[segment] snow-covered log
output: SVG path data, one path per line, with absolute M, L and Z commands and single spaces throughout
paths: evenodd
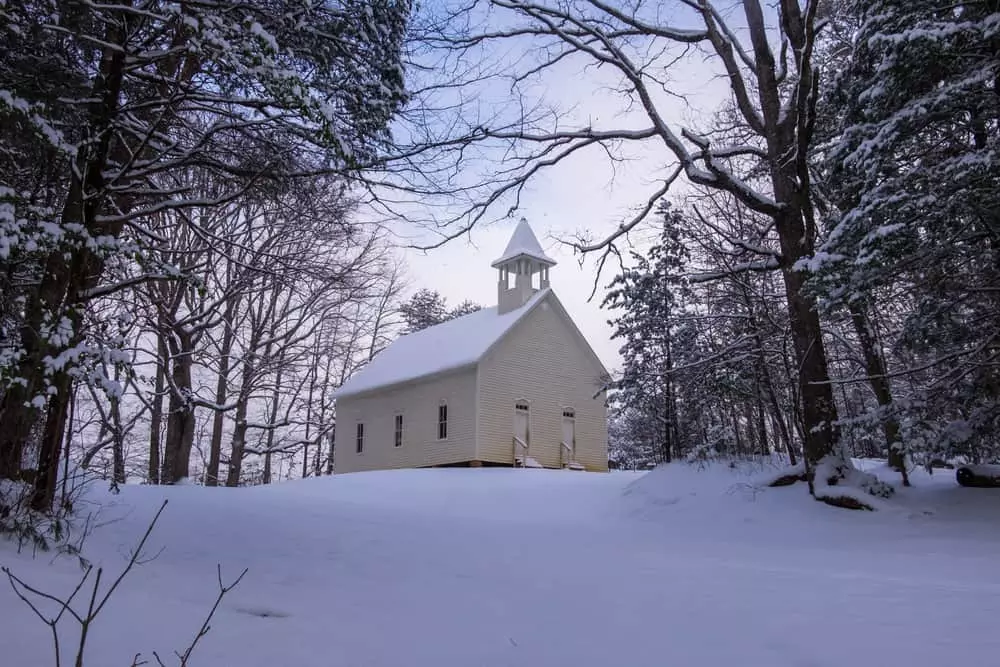
M 874 474 L 858 470 L 847 458 L 841 459 L 830 456 L 823 460 L 813 473 L 813 496 L 818 500 L 833 506 L 849 509 L 873 511 L 879 508 L 880 500 L 891 497 L 896 492 L 892 486 L 880 480 Z
M 956 480 L 962 486 L 967 487 L 990 488 L 1000 488 L 1000 465 L 968 465 L 959 467 L 956 471 Z

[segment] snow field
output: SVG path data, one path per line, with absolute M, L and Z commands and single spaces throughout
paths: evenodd
M 87 656 L 88 666 L 130 665 L 135 653 L 168 655 L 188 645 L 216 595 L 216 564 L 227 582 L 248 567 L 246 578 L 224 600 L 190 665 L 261 666 L 592 666 L 791 667 L 989 665 L 1000 653 L 996 621 L 1000 614 L 1000 492 L 958 488 L 949 470 L 932 477 L 915 474 L 915 488 L 902 490 L 886 512 L 865 513 L 834 509 L 806 498 L 804 486 L 762 490 L 752 484 L 762 470 L 673 465 L 650 472 L 595 474 L 540 470 L 416 470 L 363 473 L 244 489 L 127 486 L 119 496 L 96 492 L 104 522 L 85 544 L 89 556 L 115 573 L 164 498 L 170 501 L 149 543 L 155 559 L 134 570 L 96 623 Z M 3 665 L 52 665 L 48 630 L 4 587 L 0 592 L 0 653 Z M 81 575 L 69 560 L 20 555 L 8 543 L 0 544 L 0 564 L 50 592 L 68 592 Z

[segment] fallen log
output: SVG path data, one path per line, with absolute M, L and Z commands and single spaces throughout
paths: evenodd
M 1000 465 L 967 465 L 959 467 L 956 471 L 956 479 L 959 485 L 964 487 L 987 488 L 1000 488 Z
M 849 495 L 824 495 L 817 498 L 820 501 L 832 506 L 840 508 L 862 511 L 874 511 L 875 509 L 870 503 L 864 502 L 857 497 Z
M 788 473 L 784 473 L 769 482 L 767 486 L 774 487 L 790 486 L 798 482 L 804 482 L 808 480 L 805 474 L 801 472 L 790 472 Z
M 774 487 L 790 486 L 798 482 L 804 482 L 809 480 L 802 465 L 790 466 L 763 476 L 756 481 L 759 486 Z

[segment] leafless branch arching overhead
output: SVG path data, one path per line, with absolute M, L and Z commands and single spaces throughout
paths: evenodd
M 821 329 L 813 298 L 805 293 L 798 265 L 813 255 L 816 235 L 807 158 L 814 128 L 818 75 L 811 55 L 818 30 L 817 0 L 780 0 L 772 5 L 744 0 L 735 9 L 707 0 L 611 4 L 600 0 L 486 0 L 455 5 L 418 25 L 416 55 L 437 66 L 437 85 L 418 86 L 412 105 L 403 117 L 400 137 L 418 140 L 384 159 L 382 186 L 405 198 L 384 207 L 425 226 L 436 235 L 422 247 L 436 247 L 517 206 L 525 188 L 539 176 L 573 160 L 588 149 L 602 149 L 612 162 L 639 146 L 655 148 L 647 200 L 628 218 L 608 224 L 607 235 L 596 241 L 568 241 L 577 252 L 604 251 L 602 265 L 615 240 L 636 227 L 681 177 L 691 184 L 733 198 L 741 208 L 771 219 L 780 251 L 744 267 L 748 270 L 781 268 L 798 362 L 806 437 L 806 460 L 811 466 L 837 453 L 836 410 L 830 389 Z M 731 112 L 731 131 L 685 125 L 674 116 L 668 100 L 694 91 L 665 87 L 664 67 L 677 65 L 676 54 L 692 47 L 702 56 L 700 81 L 724 75 Z M 602 103 L 611 103 L 614 113 L 587 113 Z M 572 77 L 572 86 L 558 85 L 560 77 Z M 748 247 L 759 239 L 744 239 Z M 418 119 L 423 130 L 412 129 Z

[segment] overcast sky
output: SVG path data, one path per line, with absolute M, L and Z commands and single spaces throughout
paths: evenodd
M 489 265 L 501 255 L 521 216 L 528 220 L 545 251 L 559 264 L 550 271 L 551 286 L 573 319 L 608 369 L 613 371 L 620 365 L 619 342 L 611 340 L 612 329 L 606 322 L 613 313 L 600 307 L 607 285 L 615 275 L 615 266 L 610 263 L 599 280 L 597 294 L 588 301 L 595 282 L 597 255 L 588 257 L 581 267 L 579 255 L 558 241 L 582 232 L 605 236 L 630 208 L 648 197 L 648 183 L 636 172 L 645 167 L 640 163 L 616 167 L 616 172 L 598 155 L 578 158 L 535 180 L 524 194 L 522 208 L 510 219 L 487 226 L 475 227 L 472 233 L 428 252 L 409 251 L 405 254 L 412 291 L 424 287 L 440 291 L 452 306 L 468 298 L 488 307 L 497 302 L 497 272 Z

